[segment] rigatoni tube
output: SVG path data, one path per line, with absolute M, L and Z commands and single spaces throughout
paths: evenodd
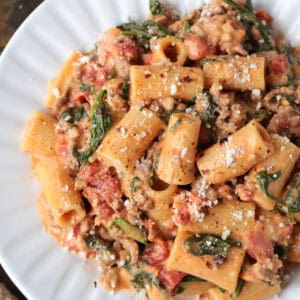
M 57 158 L 53 157 L 54 158 L 44 159 L 39 161 L 34 170 L 42 187 L 42 188 L 55 222 L 64 227 L 73 226 L 82 221 L 86 213 L 83 207 L 81 195 L 79 191 L 75 191 L 74 180 L 71 178 L 66 169 L 59 163 Z
M 130 98 L 133 105 L 142 105 L 152 100 L 163 99 L 168 97 L 172 97 L 176 99 L 183 99 L 191 101 L 193 97 L 203 90 L 203 74 L 201 69 L 196 67 L 166 66 L 130 66 L 130 81 L 131 85 L 130 90 Z
M 165 137 L 162 144 L 162 148 L 158 162 L 157 173 L 160 179 L 170 184 L 184 185 L 192 182 L 194 178 L 194 168 L 195 158 L 201 123 L 201 118 L 185 113 L 175 113 L 171 115 Z
M 244 174 L 248 171 L 255 165 L 273 153 L 273 147 L 271 137 L 266 130 L 257 121 L 252 121 L 236 132 L 225 141 L 221 141 L 215 144 L 203 152 L 197 160 L 197 165 L 200 172 L 205 179 L 210 183 L 216 184 L 219 183 L 223 183 L 236 177 Z
M 103 160 L 108 166 L 112 166 L 121 172 L 127 172 L 133 170 L 135 163 L 144 153 L 154 139 L 159 133 L 163 125 L 162 121 L 150 111 L 144 108 L 137 108 L 135 107 L 130 110 L 107 134 L 97 152 L 99 159 Z
M 259 183 L 256 178 L 256 174 L 260 172 L 265 170 L 269 174 L 280 172 L 279 178 L 271 182 L 268 186 L 268 193 L 275 197 L 280 198 L 284 187 L 290 177 L 292 171 L 300 156 L 300 148 L 294 144 L 290 142 L 285 138 L 278 135 L 273 135 L 272 139 L 274 147 L 274 153 L 265 160 L 256 165 L 252 170 L 247 178 L 247 182 L 252 182 L 258 185 L 255 191 L 253 198 L 256 203 L 263 208 L 268 210 L 272 210 L 275 206 L 276 202 L 266 196 L 263 192 L 259 186 Z

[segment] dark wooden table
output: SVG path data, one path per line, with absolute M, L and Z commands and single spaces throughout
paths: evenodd
M 35 8 L 44 0 L 0 0 L 0 53 L 2 52 L 11 37 L 15 31 L 20 25 L 23 21 L 31 12 Z M 4 282 L 8 289 L 14 294 L 21 300 L 26 299 L 9 278 L 3 269 L 0 264 L 0 282 Z

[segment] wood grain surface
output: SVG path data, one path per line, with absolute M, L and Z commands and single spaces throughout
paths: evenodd
M 0 0 L 0 54 L 16 30 L 24 20 L 32 11 L 35 8 L 44 0 Z M 26 300 L 26 299 L 9 278 L 3 269 L 0 264 L 0 282 L 3 282 L 10 291 L 20 300 Z

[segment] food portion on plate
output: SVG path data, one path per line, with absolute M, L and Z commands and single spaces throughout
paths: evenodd
M 287 264 L 300 262 L 300 152 L 300 89 L 298 85 L 300 49 L 292 46 L 284 38 L 275 39 L 272 28 L 273 18 L 263 9 L 255 10 L 250 1 L 216 0 L 180 18 L 168 3 L 149 0 L 149 19 L 141 23 L 129 22 L 108 30 L 88 53 L 74 51 L 65 63 L 57 77 L 51 80 L 45 104 L 48 113 L 34 112 L 26 126 L 22 150 L 31 154 L 32 169 L 41 184 L 42 192 L 37 203 L 44 227 L 62 247 L 76 253 L 102 267 L 99 282 L 109 291 L 128 289 L 134 292 L 142 292 L 150 299 L 167 299 L 180 295 L 201 295 L 201 299 L 217 300 L 226 299 L 265 299 L 280 292 Z

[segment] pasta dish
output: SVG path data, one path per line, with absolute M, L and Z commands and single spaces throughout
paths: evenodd
M 37 204 L 43 225 L 62 247 L 101 267 L 102 271 L 98 281 L 108 291 L 114 292 L 124 289 L 140 294 L 147 300 L 173 299 L 178 296 L 197 295 L 206 300 L 251 299 L 263 300 L 279 293 L 286 283 L 290 265 L 300 262 L 300 160 L 300 47 L 294 47 L 282 36 L 275 35 L 272 26 L 273 18 L 263 9 L 254 9 L 250 0 L 207 0 L 205 5 L 180 17 L 169 4 L 155 0 L 149 0 L 149 18 L 142 23 L 128 22 L 109 29 L 89 52 L 73 51 L 57 76 L 49 82 L 49 92 L 44 103 L 48 112 L 34 112 L 26 126 L 21 150 L 30 153 L 33 174 L 37 177 L 42 188 Z

